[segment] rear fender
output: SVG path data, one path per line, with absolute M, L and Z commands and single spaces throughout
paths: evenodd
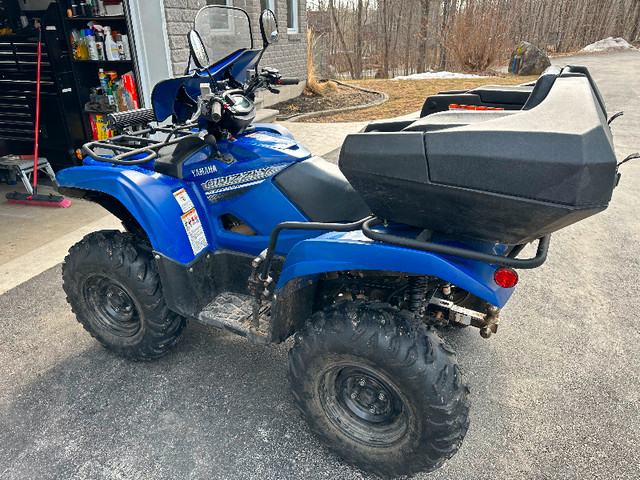
M 196 256 L 192 248 L 182 219 L 183 211 L 172 194 L 182 188 L 188 192 L 199 216 L 204 218 L 196 199 L 186 182 L 139 168 L 120 168 L 106 165 L 88 165 L 61 170 L 57 175 L 57 180 L 60 186 L 105 193 L 117 199 L 137 221 L 147 234 L 154 250 L 177 262 L 184 264 L 190 263 Z
M 504 306 L 514 290 L 501 288 L 494 282 L 493 275 L 496 267 L 480 262 L 439 255 L 371 241 L 360 232 L 341 233 L 331 232 L 318 237 L 301 241 L 294 247 L 286 258 L 277 288 L 281 289 L 291 280 L 301 277 L 336 271 L 355 270 L 380 270 L 434 276 L 455 285 L 500 308 Z

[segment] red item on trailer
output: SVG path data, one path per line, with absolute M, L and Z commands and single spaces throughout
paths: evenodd
M 39 133 L 40 94 L 41 82 L 41 67 L 42 45 L 42 29 L 41 25 L 38 29 L 37 69 L 36 104 L 35 133 L 34 156 L 33 183 L 33 194 L 24 194 L 17 192 L 12 192 L 5 194 L 9 203 L 38 205 L 41 206 L 51 206 L 55 207 L 66 208 L 70 206 L 70 201 L 59 195 L 41 195 L 37 194 L 38 151 Z

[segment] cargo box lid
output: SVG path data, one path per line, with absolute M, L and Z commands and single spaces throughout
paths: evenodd
M 575 206 L 606 203 L 610 200 L 616 173 L 616 161 L 611 134 L 602 110 L 587 78 L 583 77 L 559 77 L 544 101 L 534 108 L 506 115 L 494 115 L 502 112 L 451 112 L 439 115 L 464 117 L 479 114 L 478 121 L 459 126 L 452 120 L 448 120 L 452 127 L 425 131 L 425 142 L 429 179 L 434 183 L 469 188 Z

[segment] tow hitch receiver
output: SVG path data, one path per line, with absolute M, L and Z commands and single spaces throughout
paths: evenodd
M 434 295 L 429 302 L 429 307 L 436 307 L 437 312 L 436 317 L 440 320 L 445 319 L 450 322 L 454 322 L 469 326 L 473 326 L 480 329 L 480 335 L 484 338 L 489 339 L 493 333 L 497 333 L 500 309 L 493 305 L 486 303 L 486 314 L 457 305 L 452 301 Z

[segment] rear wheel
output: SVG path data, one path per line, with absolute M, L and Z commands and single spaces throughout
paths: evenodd
M 464 385 L 453 354 L 433 331 L 417 324 L 412 315 L 381 303 L 343 302 L 314 315 L 302 331 L 297 334 L 295 344 L 289 353 L 290 373 L 295 403 L 312 429 L 326 446 L 363 470 L 387 476 L 399 476 L 437 468 L 458 450 L 468 427 L 468 388 Z
M 164 300 L 159 276 L 150 251 L 138 244 L 132 234 L 113 231 L 91 233 L 71 248 L 63 266 L 63 286 L 70 304 L 79 321 L 88 332 L 110 350 L 121 356 L 137 360 L 149 360 L 162 356 L 179 340 L 186 323 L 185 319 L 168 309 Z

